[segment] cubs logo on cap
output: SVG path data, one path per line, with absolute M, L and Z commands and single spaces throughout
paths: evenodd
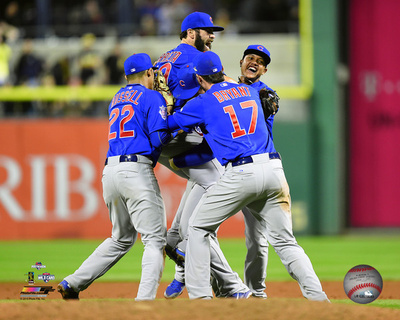
M 125 60 L 124 65 L 125 74 L 128 75 L 140 72 L 151 68 L 155 69 L 152 64 L 151 59 L 149 55 L 145 53 L 138 53 L 132 55 Z
M 196 78 L 193 63 L 189 63 L 184 66 L 178 70 L 177 75 L 178 80 L 179 78 L 178 84 L 175 88 L 173 92 L 174 97 L 178 99 L 186 100 L 191 98 L 200 90 L 200 86 Z
M 185 31 L 189 29 L 204 28 L 210 28 L 214 31 L 223 31 L 224 29 L 223 27 L 219 26 L 215 26 L 213 23 L 212 17 L 206 13 L 200 12 L 194 12 L 190 14 L 183 20 L 183 21 L 181 25 L 181 32 Z
M 258 55 L 262 57 L 265 63 L 265 65 L 267 65 L 271 62 L 270 53 L 264 46 L 260 45 L 249 45 L 245 51 L 244 52 L 242 60 L 247 54 L 254 54 Z

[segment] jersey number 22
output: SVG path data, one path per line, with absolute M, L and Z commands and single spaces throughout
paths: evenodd
M 121 115 L 125 115 L 120 119 L 119 126 L 119 138 L 123 138 L 132 137 L 134 136 L 134 130 L 125 130 L 125 124 L 130 120 L 131 120 L 134 114 L 134 110 L 132 106 L 128 104 L 129 105 L 126 105 L 122 108 Z M 117 135 L 117 130 L 112 131 L 113 124 L 119 119 L 120 111 L 117 107 L 116 109 L 113 109 L 110 115 L 109 120 L 109 129 L 108 140 L 116 139 Z

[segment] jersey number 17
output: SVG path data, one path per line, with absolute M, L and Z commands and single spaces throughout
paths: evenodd
M 249 134 L 253 134 L 256 129 L 257 120 L 258 116 L 258 108 L 255 100 L 248 100 L 250 101 L 241 102 L 240 105 L 242 109 L 252 108 L 252 112 L 251 119 L 248 129 L 247 133 L 245 129 L 240 125 L 238 117 L 232 105 L 226 106 L 223 108 L 225 113 L 229 114 L 234 131 L 230 133 L 233 139 Z

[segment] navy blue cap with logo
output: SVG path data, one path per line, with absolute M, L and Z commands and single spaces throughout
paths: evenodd
M 140 72 L 151 68 L 155 69 L 152 64 L 151 59 L 149 55 L 145 53 L 138 53 L 130 56 L 125 60 L 124 65 L 125 74 L 128 75 Z
M 198 28 L 202 29 L 206 28 L 210 28 L 214 31 L 223 31 L 224 29 L 223 27 L 219 26 L 215 26 L 213 23 L 212 17 L 206 13 L 200 12 L 194 12 L 190 14 L 183 20 L 183 21 L 181 25 L 181 32 L 185 31 L 189 29 L 194 29 Z
M 192 98 L 199 90 L 200 86 L 196 78 L 194 67 L 193 63 L 189 63 L 184 66 L 177 71 L 177 76 L 179 80 L 178 85 L 175 89 L 174 94 L 175 98 L 185 100 Z
M 218 73 L 218 72 L 222 71 L 223 67 L 220 59 L 218 55 L 215 53 L 211 51 L 206 51 L 206 52 L 199 54 L 195 59 L 193 63 L 194 63 L 194 69 L 195 73 L 201 76 L 210 75 Z
M 262 57 L 265 63 L 265 65 L 267 65 L 271 62 L 270 53 L 264 46 L 260 45 L 249 45 L 245 51 L 244 50 L 243 59 L 246 55 L 250 54 L 254 54 L 258 55 Z

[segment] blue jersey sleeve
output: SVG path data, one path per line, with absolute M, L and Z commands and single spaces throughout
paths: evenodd
M 167 131 L 163 130 L 159 130 L 151 133 L 150 134 L 150 139 L 151 143 L 154 148 L 158 149 L 167 144 L 171 139 L 171 134 Z
M 174 121 L 178 124 L 180 128 L 189 133 L 194 127 L 198 126 L 201 128 L 204 124 L 204 118 L 202 104 L 203 99 L 200 95 L 198 98 L 188 101 L 181 109 L 176 111 L 172 116 Z
M 168 130 L 167 121 L 167 109 L 166 104 L 164 99 L 160 93 L 155 91 L 149 90 L 147 97 L 147 102 L 150 107 L 148 108 L 147 113 L 147 123 L 148 129 L 150 134 L 156 131 L 161 130 Z
M 205 139 L 199 144 L 194 147 L 194 148 L 183 154 L 174 157 L 173 160 L 174 164 L 179 168 L 182 168 L 190 166 L 198 166 L 210 161 L 215 158 L 213 153 Z

